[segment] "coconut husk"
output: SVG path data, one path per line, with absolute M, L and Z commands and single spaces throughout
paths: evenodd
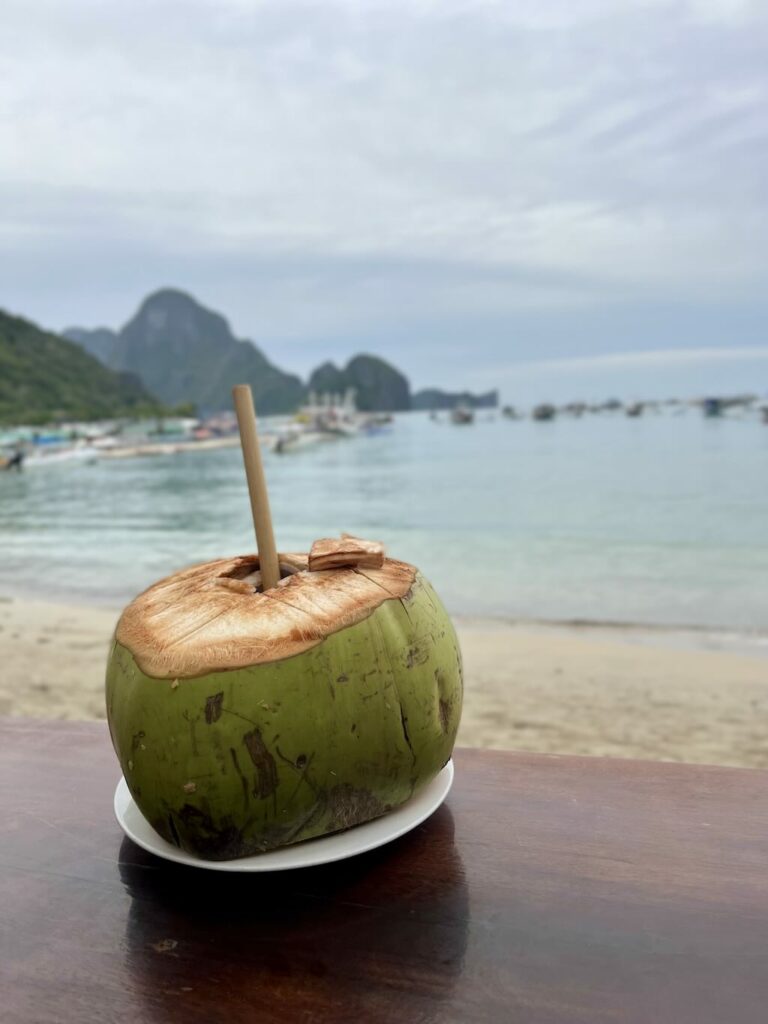
M 158 678 L 196 677 L 212 671 L 240 668 L 291 657 L 321 643 L 329 635 L 363 620 L 385 601 L 406 597 L 418 572 L 413 565 L 384 557 L 379 568 L 350 567 L 310 571 L 307 554 L 280 554 L 281 579 L 275 587 L 261 592 L 258 556 L 243 556 L 198 564 L 159 581 L 136 598 L 123 612 L 116 630 L 116 640 L 130 650 L 143 673 Z
M 349 567 L 381 569 L 384 562 L 384 547 L 380 542 L 364 540 L 344 533 L 340 539 L 325 538 L 315 541 L 309 554 L 308 567 L 310 572 Z

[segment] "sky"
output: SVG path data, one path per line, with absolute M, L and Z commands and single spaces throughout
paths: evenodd
M 72 325 L 120 327 L 147 293 L 165 285 L 183 288 L 228 318 L 236 335 L 254 340 L 277 365 L 303 374 L 329 357 L 341 362 L 358 351 L 376 352 L 403 368 L 415 386 L 499 388 L 508 400 L 691 395 L 707 391 L 768 390 L 768 4 L 743 0 L 328 0 L 298 3 L 292 0 L 4 0 L 0 90 L 0 306 L 56 330 Z

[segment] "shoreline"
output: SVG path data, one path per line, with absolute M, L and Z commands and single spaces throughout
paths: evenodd
M 482 617 L 453 615 L 453 622 L 464 630 L 516 630 L 567 633 L 600 639 L 615 640 L 623 643 L 680 650 L 713 651 L 725 651 L 759 657 L 768 657 L 768 631 L 744 629 L 720 626 L 688 625 L 580 619 L 551 620 L 541 619 L 517 619 L 499 616 Z
M 612 619 L 594 619 L 574 618 L 568 619 L 520 618 L 504 615 L 480 615 L 450 612 L 451 617 L 456 627 L 466 631 L 495 631 L 516 630 L 564 633 L 608 639 L 645 646 L 662 647 L 679 650 L 728 651 L 735 653 L 768 658 L 768 630 L 732 626 L 641 622 Z M 70 605 L 74 599 L 74 606 L 80 609 L 92 609 L 99 612 L 111 612 L 117 617 L 125 605 L 137 595 L 133 595 L 124 601 L 112 597 L 100 599 L 94 595 L 65 595 L 60 593 L 18 588 L 12 594 L 0 584 L 0 604 L 17 601 L 33 604 Z
M 681 761 L 768 768 L 768 745 L 763 724 L 768 713 L 768 677 L 764 652 L 747 654 L 723 648 L 692 646 L 663 630 L 647 639 L 644 630 L 583 626 L 532 625 L 495 620 L 457 618 L 456 623 L 464 658 L 465 698 L 458 745 L 567 754 Z M 120 609 L 7 597 L 0 600 L 0 716 L 76 719 L 104 719 L 104 670 L 108 646 Z

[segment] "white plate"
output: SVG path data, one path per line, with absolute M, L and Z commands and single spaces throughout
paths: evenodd
M 452 785 L 454 773 L 453 762 L 449 761 L 437 776 L 407 803 L 379 818 L 348 830 L 257 855 L 225 861 L 204 860 L 181 850 L 160 837 L 141 814 L 131 795 L 124 778 L 120 779 L 114 795 L 114 809 L 117 820 L 124 833 L 140 847 L 164 859 L 191 866 L 226 872 L 258 872 L 284 870 L 320 865 L 348 858 L 374 849 L 398 838 L 421 824 L 443 803 Z

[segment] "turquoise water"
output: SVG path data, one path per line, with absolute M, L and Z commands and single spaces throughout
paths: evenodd
M 480 419 L 474 426 L 456 427 L 416 414 L 401 416 L 388 434 L 334 442 L 287 455 L 264 455 L 279 546 L 282 550 L 306 550 L 313 539 L 345 530 L 385 541 L 391 555 L 415 562 L 430 576 L 452 613 L 521 619 L 606 621 L 759 630 L 768 628 L 768 429 L 754 420 L 706 421 L 693 411 L 682 417 L 661 415 L 632 420 L 620 415 L 541 423 Z M 0 474 L 0 592 L 120 604 L 159 577 L 183 565 L 206 558 L 254 550 L 240 453 L 238 449 L 140 459 L 118 460 Z

